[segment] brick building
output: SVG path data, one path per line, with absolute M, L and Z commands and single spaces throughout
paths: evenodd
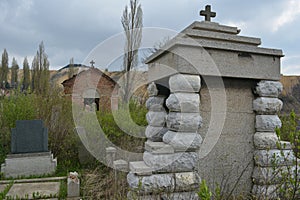
M 92 67 L 87 70 L 82 71 L 70 78 L 62 82 L 64 89 L 64 94 L 68 97 L 72 98 L 74 102 L 86 109 L 87 107 L 96 106 L 96 110 L 118 110 L 118 95 L 119 87 L 117 83 L 112 79 L 100 70 Z

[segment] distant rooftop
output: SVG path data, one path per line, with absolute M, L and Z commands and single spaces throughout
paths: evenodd
M 73 67 L 77 67 L 80 68 L 78 67 L 84 68 L 88 68 L 90 67 L 82 64 L 71 64 L 73 65 L 69 64 L 59 69 L 58 72 L 68 68 L 72 66 Z

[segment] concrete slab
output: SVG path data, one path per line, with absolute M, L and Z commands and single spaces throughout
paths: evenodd
M 17 196 L 20 198 L 26 198 L 27 194 L 29 199 L 30 199 L 33 197 L 33 193 L 38 193 L 41 195 L 47 195 L 45 196 L 53 195 L 51 196 L 57 195 L 59 194 L 60 182 L 46 182 L 42 183 L 22 183 L 14 184 L 10 190 L 7 195 L 7 197 L 12 197 L 16 198 Z
M 49 198 L 51 199 L 47 198 L 49 199 L 39 199 L 42 200 L 58 200 L 58 198 Z
M 39 175 L 52 174 L 56 171 L 57 162 L 56 158 L 53 158 L 53 154 L 50 152 L 43 152 L 41 153 L 37 153 L 15 154 L 9 154 L 5 160 L 5 161 L 6 162 L 1 165 L 1 170 L 6 178 L 10 178 L 11 177 L 15 178 L 24 176 L 27 177 L 31 175 Z
M 62 180 L 67 180 L 67 177 L 48 177 L 44 178 L 40 178 L 24 179 L 14 180 L 15 185 L 17 183 L 28 183 L 45 182 L 53 182 L 57 181 L 55 182 Z M 0 180 L 0 185 L 3 184 L 8 184 L 12 181 L 10 180 L 2 180 L 1 182 Z
M 7 184 L 0 184 L 0 192 L 3 192 L 4 190 L 7 186 Z

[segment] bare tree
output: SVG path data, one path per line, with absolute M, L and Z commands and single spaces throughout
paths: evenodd
M 39 46 L 39 48 L 36 55 L 33 60 L 32 65 L 32 91 L 33 91 L 39 94 L 45 94 L 48 92 L 49 86 L 50 75 L 49 68 L 49 63 L 47 53 L 46 55 L 45 50 L 43 42 L 41 42 Z
M 70 60 L 68 70 L 68 78 L 72 78 L 75 73 L 74 64 L 74 60 L 73 56 Z
M 130 0 L 130 7 L 126 6 L 123 12 L 123 17 L 122 15 L 121 21 L 125 34 L 126 40 L 124 50 L 124 54 L 123 63 L 124 71 L 126 74 L 124 82 L 123 99 L 125 103 L 129 101 L 130 97 L 130 93 L 132 88 L 132 81 L 133 77 L 130 76 L 129 71 L 133 70 L 137 66 L 138 62 L 138 50 L 141 44 L 142 35 L 143 19 L 143 12 L 138 0 Z
M 170 36 L 166 36 L 168 37 L 165 37 L 161 40 L 155 43 L 152 49 L 149 50 L 150 54 L 152 54 L 160 50 L 164 50 L 164 48 L 171 40 Z

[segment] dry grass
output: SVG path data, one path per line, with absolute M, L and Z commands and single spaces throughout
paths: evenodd
M 115 200 L 119 199 L 121 200 L 126 199 L 128 189 L 126 177 L 127 173 L 121 172 L 116 172 L 113 170 L 106 167 L 102 167 L 100 166 L 93 170 L 89 170 L 84 173 L 83 178 L 83 193 L 84 199 L 89 199 L 93 200 L 98 199 L 115 199 Z

